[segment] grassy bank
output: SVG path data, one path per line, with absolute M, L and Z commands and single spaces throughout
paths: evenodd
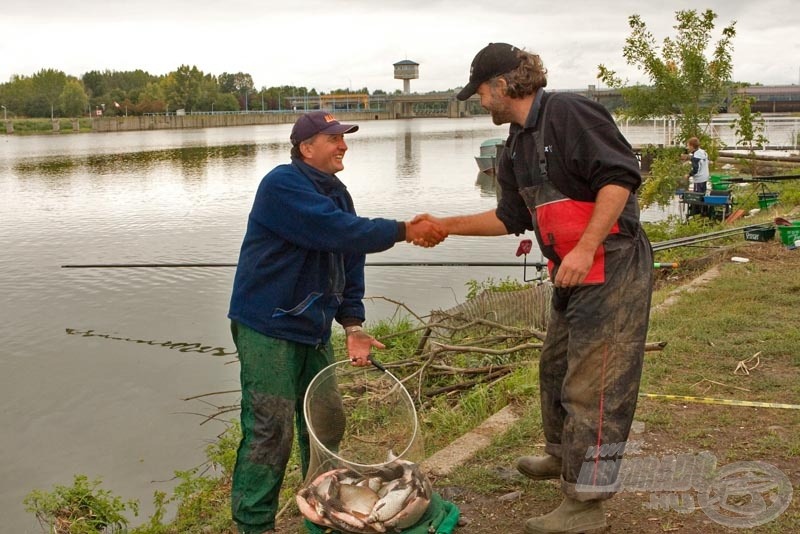
M 693 399 L 641 398 L 635 419 L 644 425 L 630 438 L 637 443 L 640 458 L 660 458 L 711 452 L 720 469 L 736 462 L 763 462 L 775 467 L 789 479 L 795 493 L 800 485 L 800 410 L 776 406 L 800 404 L 800 325 L 796 318 L 800 305 L 800 250 L 788 250 L 775 242 L 737 246 L 719 252 L 718 258 L 703 268 L 719 274 L 692 290 L 681 291 L 671 304 L 653 310 L 648 340 L 668 342 L 664 351 L 647 353 L 641 388 L 643 394 L 687 396 Z M 543 437 L 539 426 L 536 393 L 518 406 L 525 420 L 481 453 L 476 460 L 447 479 L 438 481 L 439 488 L 450 488 L 466 516 L 472 515 L 475 521 L 469 531 L 484 534 L 506 532 L 492 518 L 503 518 L 502 522 L 521 524 L 526 517 L 545 513 L 559 504 L 560 496 L 557 484 L 525 481 L 508 469 L 518 455 L 542 452 Z M 732 530 L 712 520 L 699 508 L 702 491 L 666 492 L 694 505 L 690 510 L 654 509 L 652 500 L 663 497 L 658 492 L 624 491 L 610 501 L 607 508 L 613 532 L 636 533 L 679 532 L 727 532 Z M 786 511 L 750 532 L 800 532 L 800 506 L 795 499 Z M 688 280 L 678 276 L 661 286 L 662 303 Z M 739 495 L 737 504 L 757 503 L 752 495 Z M 735 263 L 728 260 L 733 255 L 750 258 L 750 263 Z M 509 502 L 498 498 L 517 490 L 522 493 Z M 776 407 L 752 407 L 749 402 L 770 403 Z M 775 499 L 777 488 L 765 492 Z
M 86 118 L 73 119 L 67 118 L 58 118 L 53 120 L 49 119 L 16 119 L 4 121 L 4 125 L 10 123 L 13 127 L 13 134 L 9 134 L 5 126 L 0 130 L 0 134 L 7 135 L 20 135 L 73 133 L 88 132 L 92 132 L 92 118 Z M 73 123 L 74 119 L 78 121 L 79 130 L 76 132 L 73 128 Z M 57 124 L 57 130 L 54 125 Z

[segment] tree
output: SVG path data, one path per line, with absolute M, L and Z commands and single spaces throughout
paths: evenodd
M 673 117 L 680 126 L 680 137 L 677 141 L 681 144 L 691 137 L 701 135 L 700 122 L 706 122 L 725 104 L 732 73 L 732 39 L 735 35 L 735 22 L 724 28 L 720 39 L 714 47 L 711 58 L 706 58 L 706 49 L 709 44 L 717 15 L 710 9 L 701 14 L 694 10 L 685 10 L 676 12 L 677 24 L 674 28 L 678 31 L 675 39 L 665 38 L 662 49 L 662 58 L 658 57 L 658 46 L 638 14 L 628 18 L 632 33 L 627 39 L 623 54 L 628 64 L 635 66 L 649 77 L 651 84 L 626 87 L 616 73 L 603 65 L 598 66 L 599 71 L 598 78 L 610 87 L 620 88 L 626 103 L 623 113 L 631 118 Z
M 196 66 L 189 67 L 185 65 L 181 65 L 176 71 L 169 73 L 164 81 L 165 95 L 170 109 L 185 109 L 188 111 L 195 110 L 202 97 L 201 92 L 204 76 L 202 72 L 198 70 Z
M 709 124 L 712 116 L 720 110 L 727 98 L 732 72 L 732 40 L 735 35 L 735 21 L 722 29 L 720 38 L 706 58 L 717 16 L 711 9 L 699 13 L 695 10 L 676 11 L 676 38 L 665 38 L 660 51 L 654 38 L 639 15 L 631 15 L 628 20 L 632 33 L 626 40 L 623 53 L 627 63 L 644 72 L 650 81 L 649 85 L 627 86 L 615 72 L 602 64 L 598 66 L 598 78 L 610 87 L 620 89 L 626 103 L 619 114 L 634 119 L 665 117 L 674 119 L 679 129 L 677 143 L 681 145 L 691 137 L 698 137 L 712 156 L 715 151 L 711 137 L 701 129 L 701 124 Z M 650 188 L 654 191 L 669 192 L 666 196 L 655 196 L 652 200 L 662 204 L 668 203 L 681 178 L 682 173 L 661 175 L 655 169 L 675 169 L 674 165 L 655 165 L 650 179 L 664 182 Z M 674 151 L 656 153 L 656 159 L 663 157 L 675 157 Z
M 81 83 L 74 79 L 67 81 L 59 97 L 59 107 L 64 115 L 71 117 L 77 117 L 83 115 L 87 109 L 88 103 L 88 98 Z
M 753 177 L 758 173 L 758 162 L 755 156 L 755 149 L 761 149 L 769 142 L 768 138 L 764 135 L 765 127 L 763 119 L 760 113 L 752 111 L 752 105 L 755 101 L 754 97 L 740 94 L 735 97 L 732 103 L 739 116 L 731 125 L 737 137 L 736 145 L 748 150 L 747 156 L 736 158 Z
M 29 102 L 26 110 L 28 115 L 34 117 L 54 117 L 56 109 L 58 108 L 58 100 L 67 81 L 67 77 L 64 72 L 51 69 L 43 69 L 32 77 L 33 89 L 33 97 Z

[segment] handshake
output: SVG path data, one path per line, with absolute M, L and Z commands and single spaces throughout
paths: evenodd
M 406 232 L 406 242 L 412 243 L 418 246 L 429 248 L 441 243 L 449 234 L 447 227 L 442 220 L 427 214 L 421 214 L 414 217 L 411 221 L 405 222 Z

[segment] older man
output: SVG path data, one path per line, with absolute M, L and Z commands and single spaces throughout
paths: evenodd
M 308 385 L 317 373 L 335 360 L 329 341 L 333 319 L 345 327 L 348 355 L 354 366 L 368 365 L 369 350 L 384 346 L 361 328 L 365 318 L 363 302 L 365 254 L 386 250 L 401 240 L 431 247 L 447 236 L 438 224 L 427 221 L 412 223 L 380 218 L 366 218 L 357 216 L 350 193 L 334 173 L 341 172 L 347 147 L 343 136 L 357 131 L 358 125 L 342 124 L 326 111 L 316 111 L 300 116 L 291 131 L 291 163 L 277 166 L 264 177 L 255 196 L 239 258 L 228 316 L 240 360 L 242 437 L 233 474 L 232 516 L 242 534 L 259 534 L 273 531 L 279 493 L 292 447 L 294 424 L 297 428 L 304 476 L 309 464 L 309 436 L 301 405 Z

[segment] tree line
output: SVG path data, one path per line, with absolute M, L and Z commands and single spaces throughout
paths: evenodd
M 223 73 L 217 76 L 204 73 L 195 66 L 182 65 L 176 70 L 164 75 L 154 75 L 139 69 L 132 71 L 89 71 L 79 78 L 54 69 L 43 69 L 31 76 L 13 75 L 8 83 L 0 84 L 0 101 L 8 116 L 38 118 L 78 117 L 90 115 L 138 115 L 152 113 L 163 113 L 182 109 L 187 112 L 214 111 L 277 110 L 291 109 L 292 97 L 315 97 L 325 93 L 303 86 L 281 86 L 256 89 L 251 75 L 247 73 Z M 342 89 L 333 90 L 329 94 L 370 93 L 367 87 L 358 90 Z M 385 91 L 375 90 L 372 95 L 385 95 Z

